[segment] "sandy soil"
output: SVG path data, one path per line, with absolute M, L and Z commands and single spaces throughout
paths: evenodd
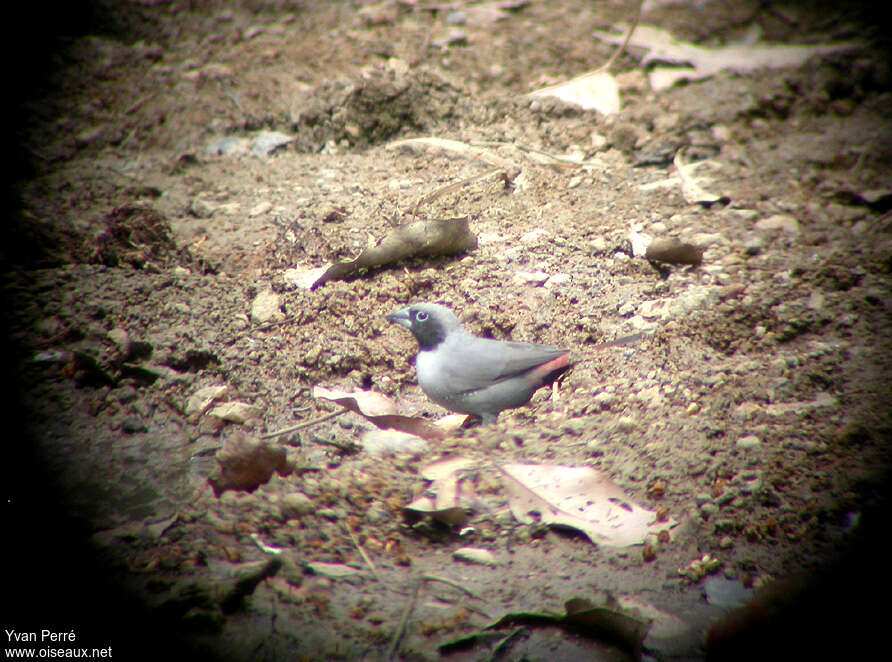
M 735 42 L 759 25 L 764 41 L 795 45 L 860 40 L 854 50 L 813 58 L 802 66 L 714 76 L 654 93 L 634 47 L 615 63 L 624 109 L 612 117 L 524 93 L 598 67 L 615 49 L 591 35 L 629 21 L 624 3 L 456 3 L 439 7 L 407 1 L 363 7 L 349 3 L 112 3 L 67 26 L 58 16 L 44 74 L 25 88 L 21 151 L 29 166 L 14 183 L 20 201 L 6 248 L 3 284 L 13 396 L 5 402 L 9 447 L 5 570 L 17 579 L 5 603 L 4 626 L 20 632 L 75 630 L 82 646 L 113 646 L 119 659 L 154 659 L 182 648 L 199 660 L 441 659 L 440 646 L 477 632 L 509 612 L 563 613 L 565 600 L 612 594 L 655 621 L 641 651 L 554 627 L 528 627 L 500 649 L 483 640 L 444 659 L 682 659 L 852 655 L 873 645 L 882 622 L 870 596 L 888 581 L 888 563 L 874 534 L 884 527 L 889 446 L 892 250 L 892 73 L 883 27 L 853 6 L 757 3 L 648 3 L 641 21 L 707 47 Z M 310 395 L 313 386 L 379 390 L 419 416 L 442 416 L 414 382 L 414 341 L 383 316 L 415 300 L 446 303 L 478 334 L 569 347 L 576 362 L 555 396 L 542 390 L 527 408 L 504 412 L 495 426 L 465 428 L 417 453 L 382 457 L 346 451 L 372 425 L 352 412 L 264 444 L 281 470 L 254 490 L 211 490 L 226 449 L 335 410 Z M 628 548 L 599 547 L 577 533 L 516 522 L 496 478 L 482 470 L 468 534 L 405 518 L 403 507 L 426 490 L 421 468 L 452 453 L 487 461 L 586 465 L 606 473 L 634 502 L 675 519 L 670 539 Z M 479 247 L 462 255 L 413 258 L 308 291 L 287 281 L 285 272 L 347 259 L 403 222 L 468 217 Z M 634 254 L 635 233 L 677 238 L 704 249 L 700 266 L 657 264 Z M 647 186 L 677 175 L 672 158 L 680 151 L 722 201 L 709 205 L 688 203 L 679 185 Z M 236 423 L 190 409 L 190 398 L 203 387 L 226 386 L 220 400 L 253 405 Z M 484 155 L 393 143 L 425 135 L 474 144 Z M 493 567 L 455 560 L 456 548 L 487 548 L 499 562 Z M 718 560 L 713 574 L 694 580 L 678 572 L 706 554 Z M 270 154 L 255 154 L 256 138 L 274 131 L 289 140 Z M 732 614 L 716 592 L 724 588 L 750 607 Z M 267 291 L 278 298 L 267 317 L 251 307 Z M 641 340 L 615 348 L 596 345 L 642 331 Z M 326 576 L 318 562 L 355 569 L 349 576 Z

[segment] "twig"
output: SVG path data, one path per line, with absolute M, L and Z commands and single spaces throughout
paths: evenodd
M 629 43 L 630 39 L 640 20 L 643 3 L 644 0 L 637 0 L 637 6 L 635 9 L 634 18 L 622 44 L 614 53 L 611 57 L 597 72 L 607 72 L 625 50 Z
M 422 582 L 417 580 L 411 597 L 407 602 L 403 612 L 401 618 L 390 645 L 385 659 L 389 662 L 393 660 L 398 648 L 400 642 L 404 634 L 409 617 L 414 607 Z
M 378 582 L 383 583 L 381 578 L 374 564 L 361 545 L 352 531 L 345 522 L 344 527 L 352 541 L 358 550 L 360 554 L 369 567 Z
M 418 216 L 418 211 L 422 204 L 428 204 L 444 194 L 480 180 L 483 180 L 503 169 L 498 167 L 493 169 L 488 170 L 482 174 L 474 175 L 463 180 L 446 185 L 419 199 L 416 203 L 413 209 L 413 215 Z
M 336 410 L 318 418 L 295 425 L 288 428 L 265 434 L 260 437 L 262 439 L 270 439 L 285 435 L 299 430 L 308 428 L 332 419 L 340 415 L 346 411 L 344 410 Z
M 447 578 L 428 574 L 421 577 L 422 580 L 427 581 L 434 581 L 446 584 L 462 591 L 472 598 L 482 601 L 484 599 L 469 589 Z

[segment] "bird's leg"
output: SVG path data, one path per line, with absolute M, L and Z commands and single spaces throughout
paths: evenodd
M 484 426 L 495 424 L 497 420 L 498 414 L 481 414 L 481 425 Z

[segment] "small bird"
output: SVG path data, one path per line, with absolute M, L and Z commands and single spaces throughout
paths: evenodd
M 569 350 L 530 343 L 498 341 L 475 336 L 466 330 L 452 311 L 439 304 L 419 303 L 387 315 L 386 319 L 410 330 L 419 342 L 420 350 L 416 359 L 416 371 L 419 384 L 426 395 L 434 402 L 450 410 L 478 416 L 485 425 L 494 422 L 501 410 L 519 407 L 527 403 L 537 389 L 552 381 L 570 367 Z

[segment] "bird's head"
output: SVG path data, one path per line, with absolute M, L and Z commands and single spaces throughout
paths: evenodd
M 407 307 L 386 316 L 387 320 L 409 329 L 418 341 L 422 350 L 432 349 L 436 347 L 452 332 L 463 329 L 461 323 L 451 310 L 439 304 L 419 303 Z

